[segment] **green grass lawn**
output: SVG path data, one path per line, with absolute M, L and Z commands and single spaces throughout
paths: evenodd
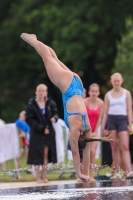
M 31 173 L 27 173 L 26 170 L 24 172 L 23 169 L 28 169 L 29 167 L 30 166 L 26 165 L 26 156 L 24 156 L 21 161 L 20 176 L 22 177 L 18 179 L 12 177 L 11 174 L 13 175 L 14 173 L 11 171 L 15 169 L 15 165 L 13 160 L 7 161 L 6 164 L 7 170 L 8 172 L 6 172 L 0 171 L 0 182 L 14 182 L 18 181 L 16 182 L 25 181 L 34 181 L 36 180 L 32 174 Z M 61 177 L 59 176 L 62 174 L 63 170 L 61 172 L 62 164 L 60 164 L 59 166 L 58 164 L 58 169 L 61 169 L 57 171 L 59 172 L 58 173 L 54 173 L 54 171 L 48 173 L 48 178 L 50 181 L 55 180 L 65 180 L 74 179 L 70 176 L 73 174 L 69 173 L 66 173 L 65 176 Z M 57 168 L 56 165 L 55 163 L 55 168 Z M 71 162 L 71 166 L 73 166 L 72 164 Z M 9 171 L 12 173 L 8 173 Z
M 54 172 L 54 169 L 53 171 L 48 173 L 48 178 L 50 181 L 55 180 L 67 180 L 74 179 L 76 178 L 72 172 L 70 174 L 69 172 L 67 173 L 62 174 L 62 173 L 65 169 L 65 166 L 68 166 L 72 167 L 74 163 L 70 162 L 69 161 L 69 165 L 67 164 L 67 160 L 66 162 L 61 164 L 52 166 L 52 168 L 57 168 L 58 165 L 58 173 Z M 14 178 L 9 175 L 9 173 L 0 171 L 0 182 L 14 182 L 19 181 L 17 182 L 24 181 L 35 181 L 35 179 L 33 175 L 28 173 L 25 171 L 21 171 L 20 174 L 21 178 L 19 179 Z M 13 169 L 15 169 L 15 165 L 13 160 L 11 160 L 6 162 L 7 170 L 10 170 L 12 172 Z M 111 167 L 101 168 L 98 174 L 101 176 L 101 175 L 105 175 L 106 173 L 110 173 L 111 171 Z M 26 156 L 24 156 L 21 161 L 21 170 L 25 169 L 27 168 L 28 170 L 28 165 L 26 165 Z M 100 166 L 101 161 L 99 158 L 97 161 L 97 166 Z M 59 175 L 63 174 L 62 175 L 62 176 Z

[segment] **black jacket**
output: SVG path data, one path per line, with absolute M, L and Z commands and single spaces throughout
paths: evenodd
M 43 154 L 44 146 L 47 145 L 49 146 L 49 162 L 53 162 L 53 163 L 57 162 L 56 152 L 55 133 L 51 122 L 50 120 L 53 116 L 56 120 L 57 122 L 58 118 L 58 114 L 57 107 L 55 102 L 49 98 L 46 103 L 46 112 L 45 116 L 42 114 L 40 109 L 36 101 L 35 102 L 35 98 L 31 98 L 33 99 L 30 99 L 28 104 L 26 108 L 26 121 L 30 127 L 30 141 L 28 159 L 28 164 L 43 164 L 44 162 Z M 46 127 L 48 125 L 50 132 L 48 135 L 44 134 L 44 131 Z

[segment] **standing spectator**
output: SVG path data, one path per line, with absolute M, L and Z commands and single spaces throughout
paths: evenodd
M 103 112 L 103 101 L 99 98 L 98 97 L 100 93 L 100 88 L 98 84 L 94 83 L 90 85 L 88 92 L 89 97 L 85 98 L 84 100 L 86 107 L 90 123 L 92 131 L 92 136 L 98 136 L 98 129 L 100 125 Z M 98 142 L 91 142 L 90 145 L 90 180 L 91 182 L 95 182 L 94 175 L 95 168 L 96 162 L 95 158 L 96 156 L 96 151 L 98 144 Z
M 103 119 L 102 128 L 103 134 L 106 135 L 109 133 L 112 137 L 113 139 L 118 140 L 119 144 L 116 142 L 112 142 L 111 145 L 113 162 L 113 166 L 116 172 L 116 174 L 110 178 L 113 179 L 119 179 L 121 178 L 120 169 L 120 153 L 119 153 L 121 150 L 121 154 L 122 158 L 121 158 L 126 175 L 126 179 L 127 178 L 133 177 L 133 173 L 132 171 L 130 155 L 129 148 L 129 134 L 130 134 L 132 130 L 131 126 L 132 122 L 132 102 L 131 95 L 129 91 L 121 87 L 121 86 L 123 82 L 123 78 L 121 74 L 119 73 L 114 73 L 111 77 L 111 83 L 113 87 L 105 96 L 105 103 Z M 105 130 L 108 129 L 109 131 Z
M 58 114 L 57 110 L 56 103 L 48 97 L 47 86 L 43 84 L 39 84 L 41 85 L 38 85 L 35 92 L 36 96 L 35 98 L 30 99 L 26 109 L 26 122 L 29 124 L 30 128 L 30 143 L 29 147 L 28 164 L 34 165 L 35 172 L 38 184 L 39 183 L 46 183 L 48 182 L 47 177 L 47 166 L 48 162 L 53 162 L 53 163 L 57 162 L 56 154 L 55 133 L 52 124 L 56 122 L 58 118 Z M 40 166 L 42 166 L 42 179 L 41 177 L 40 170 Z

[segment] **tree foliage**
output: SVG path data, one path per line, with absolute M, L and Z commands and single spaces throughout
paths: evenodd
M 107 88 L 106 84 L 114 64 L 115 57 L 117 52 L 117 43 L 121 38 L 121 34 L 125 32 L 125 19 L 130 15 L 132 15 L 133 1 L 129 0 L 125 1 L 114 1 L 98 0 L 88 1 L 86 0 L 81 2 L 75 0 L 71 1 L 53 0 L 55 1 L 45 0 L 40 0 L 36 1 L 28 0 L 19 1 L 13 0 L 12 1 L 6 0 L 2 2 L 3 10 L 1 14 L 1 27 L 0 38 L 1 42 L 0 57 L 0 72 L 1 80 L 0 89 L 1 93 L 0 104 L 0 109 L 1 117 L 7 121 L 14 120 L 17 116 L 19 111 L 24 108 L 25 104 L 30 97 L 34 95 L 35 86 L 42 82 L 48 85 L 49 89 L 49 95 L 57 101 L 59 109 L 62 111 L 61 94 L 50 82 L 44 69 L 42 61 L 32 48 L 21 40 L 19 36 L 22 32 L 35 33 L 38 37 L 38 39 L 50 46 L 56 51 L 58 56 L 68 67 L 76 72 L 83 71 L 83 76 L 81 77 L 86 88 L 88 87 L 90 83 L 96 82 L 101 85 L 102 93 L 103 95 Z
M 133 96 L 133 78 L 132 80 L 133 74 L 133 23 L 131 19 L 128 19 L 126 29 L 127 27 L 127 33 L 124 35 L 122 37 L 121 43 L 118 43 L 118 50 L 115 62 L 115 66 L 112 72 L 117 72 L 117 71 L 121 73 L 122 74 L 125 81 L 124 82 L 124 87 L 131 91 L 131 92 Z

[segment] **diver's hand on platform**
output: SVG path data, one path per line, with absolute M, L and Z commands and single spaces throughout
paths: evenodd
M 86 176 L 82 174 L 80 174 L 79 177 L 84 183 L 89 183 L 90 181 L 90 177 L 88 176 Z

